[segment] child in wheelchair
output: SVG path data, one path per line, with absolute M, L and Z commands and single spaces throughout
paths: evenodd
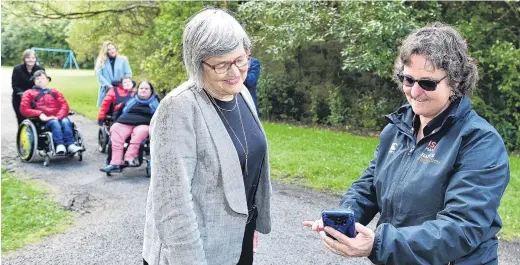
M 121 107 L 120 114 L 110 128 L 110 136 L 112 145 L 111 155 L 111 159 L 108 165 L 100 170 L 107 173 L 117 173 L 121 172 L 122 166 L 136 166 L 140 165 L 139 158 L 139 150 L 141 143 L 149 136 L 149 126 L 151 119 L 159 104 L 159 100 L 154 91 L 153 85 L 148 81 L 143 81 L 139 83 L 137 93 L 125 103 Z M 126 152 L 124 146 L 128 136 L 130 139 Z
M 101 126 L 98 133 L 98 148 L 100 152 L 105 153 L 109 140 L 109 131 L 111 126 L 114 122 L 120 112 L 121 106 L 133 96 L 133 88 L 135 87 L 135 83 L 130 77 L 124 76 L 112 90 L 111 88 L 103 99 L 98 116 L 98 124 Z
M 107 117 L 109 115 L 115 118 L 118 115 L 113 115 L 120 110 L 121 106 L 133 96 L 133 89 L 135 85 L 134 81 L 129 77 L 121 77 L 121 82 L 114 88 L 109 90 L 107 94 L 104 98 L 102 102 L 98 116 L 98 124 L 101 126 Z
M 56 155 L 74 154 L 79 151 L 83 151 L 83 148 L 75 144 L 73 132 L 73 126 L 68 117 L 69 113 L 69 106 L 62 93 L 55 89 L 47 88 L 51 79 L 44 70 L 39 70 L 34 73 L 34 79 L 35 85 L 32 89 L 26 90 L 22 96 L 20 107 L 20 111 L 22 115 L 28 118 L 38 118 L 44 125 L 48 129 L 52 132 L 52 139 L 56 147 Z

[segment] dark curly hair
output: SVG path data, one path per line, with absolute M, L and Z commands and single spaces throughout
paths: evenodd
M 469 56 L 466 42 L 459 32 L 450 26 L 443 24 L 438 21 L 417 30 L 408 35 L 402 43 L 395 64 L 395 76 L 403 71 L 405 65 L 410 65 L 411 55 L 420 55 L 425 56 L 428 62 L 437 69 L 442 69 L 447 73 L 448 83 L 452 88 L 453 94 L 450 99 L 455 100 L 465 95 L 469 95 L 474 89 L 479 78 L 477 65 L 474 59 Z M 402 84 L 396 77 L 395 79 L 402 89 Z

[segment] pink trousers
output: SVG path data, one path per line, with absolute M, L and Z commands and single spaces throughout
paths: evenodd
M 149 125 L 143 125 L 135 126 L 118 123 L 114 123 L 110 129 L 110 135 L 112 143 L 112 156 L 110 164 L 113 165 L 122 165 L 122 162 L 124 150 L 124 144 L 127 138 L 131 136 L 130 142 L 126 152 L 124 155 L 124 161 L 131 161 L 135 159 L 138 155 L 139 149 L 141 143 L 149 134 Z

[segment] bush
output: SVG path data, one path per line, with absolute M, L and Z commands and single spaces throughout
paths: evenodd
M 259 80 L 258 87 L 258 96 L 260 104 L 260 112 L 262 117 L 269 120 L 296 121 L 300 121 L 303 114 L 303 105 L 305 104 L 304 95 L 300 92 L 296 92 L 296 82 L 283 79 L 276 79 L 268 77 Z

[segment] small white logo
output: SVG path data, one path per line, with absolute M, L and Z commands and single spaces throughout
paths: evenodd
M 392 143 L 391 147 L 390 148 L 389 153 L 393 153 L 397 150 L 398 144 L 399 143 Z
M 419 161 L 425 163 L 431 163 L 440 164 L 440 161 L 435 159 L 435 154 L 428 154 L 422 153 L 419 158 Z

